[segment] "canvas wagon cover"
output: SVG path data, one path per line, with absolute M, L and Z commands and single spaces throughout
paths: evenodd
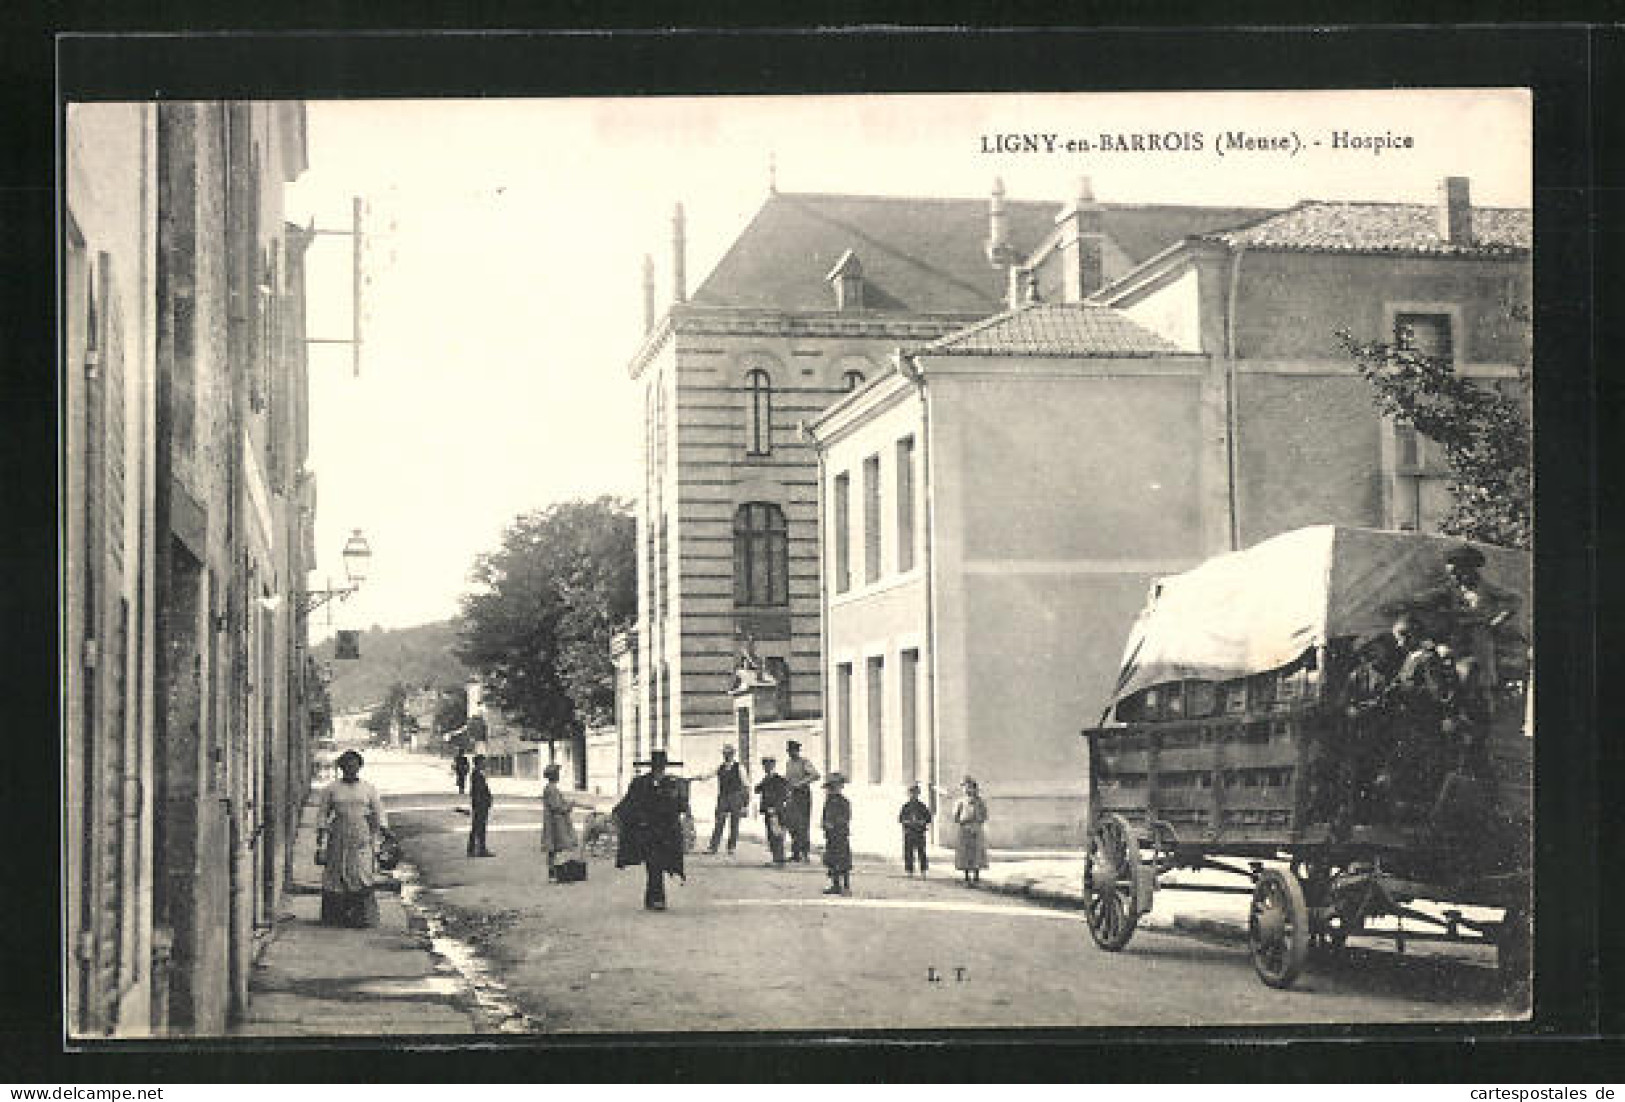
M 1159 579 L 1130 634 L 1112 703 L 1149 686 L 1181 679 L 1226 680 L 1279 668 L 1300 656 L 1306 648 L 1343 636 L 1360 636 L 1390 627 L 1398 604 L 1448 584 L 1443 556 L 1465 542 L 1455 538 L 1324 525 L 1290 531 L 1244 550 L 1219 556 L 1185 573 Z M 1531 564 L 1526 552 L 1473 543 L 1485 555 L 1484 579 L 1521 599 L 1520 616 L 1527 614 Z

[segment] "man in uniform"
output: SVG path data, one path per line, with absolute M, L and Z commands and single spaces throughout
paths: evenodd
M 785 775 L 789 790 L 786 812 L 786 819 L 792 842 L 790 860 L 804 862 L 808 860 L 810 851 L 810 823 L 812 800 L 812 786 L 821 775 L 808 760 L 801 756 L 801 744 L 796 741 L 787 741 L 786 746 L 789 759 Z

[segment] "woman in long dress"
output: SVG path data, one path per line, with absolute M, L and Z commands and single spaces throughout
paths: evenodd
M 376 788 L 358 777 L 364 761 L 355 750 L 348 750 L 336 760 L 342 776 L 322 790 L 318 815 L 318 848 L 325 856 L 320 923 L 333 926 L 376 927 L 381 919 L 373 890 L 379 837 L 388 834 L 387 817 Z
M 574 806 L 564 795 L 557 785 L 562 771 L 557 764 L 550 764 L 543 770 L 546 781 L 542 796 L 543 807 L 542 846 L 546 854 L 549 881 L 556 879 L 556 867 L 561 853 L 566 854 L 576 850 L 580 845 L 570 816 Z
M 979 871 L 988 867 L 989 861 L 984 829 L 988 816 L 986 804 L 979 794 L 979 786 L 972 777 L 967 776 L 963 783 L 963 794 L 956 803 L 953 812 L 953 820 L 957 826 L 958 838 L 954 867 L 964 872 L 966 884 L 979 883 Z

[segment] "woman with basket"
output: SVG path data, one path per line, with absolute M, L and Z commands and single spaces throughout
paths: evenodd
M 324 789 L 319 802 L 316 860 L 324 866 L 320 922 L 326 926 L 377 927 L 381 919 L 373 891 L 380 841 L 394 845 L 383 806 L 376 788 L 358 777 L 365 760 L 354 749 L 345 751 L 335 762 L 342 776 Z
M 581 847 L 570 817 L 575 805 L 563 795 L 558 785 L 562 770 L 557 763 L 549 763 L 542 772 L 546 782 L 542 793 L 543 813 L 541 844 L 546 855 L 549 881 L 561 882 L 585 877 L 574 875 L 577 870 L 574 866 L 584 866 L 578 857 L 560 858 L 560 854 L 572 854 Z M 568 868 L 562 875 L 561 868 Z

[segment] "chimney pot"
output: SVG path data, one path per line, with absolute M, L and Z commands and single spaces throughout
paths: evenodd
M 643 260 L 643 299 L 645 334 L 653 330 L 655 318 L 655 278 L 653 256 L 645 254 Z
M 673 304 L 680 304 L 687 301 L 686 280 L 686 239 L 684 207 L 679 201 L 675 206 L 673 217 L 672 232 L 673 262 Z
M 1008 267 L 1017 259 L 1008 238 L 1008 226 L 1004 203 L 1005 188 L 1001 177 L 994 180 L 989 206 L 989 236 L 986 245 L 986 253 L 991 264 L 996 267 Z
M 1472 211 L 1470 196 L 1470 181 L 1468 177 L 1451 176 L 1441 180 L 1437 210 L 1437 231 L 1440 239 L 1451 245 L 1470 246 L 1473 242 Z

